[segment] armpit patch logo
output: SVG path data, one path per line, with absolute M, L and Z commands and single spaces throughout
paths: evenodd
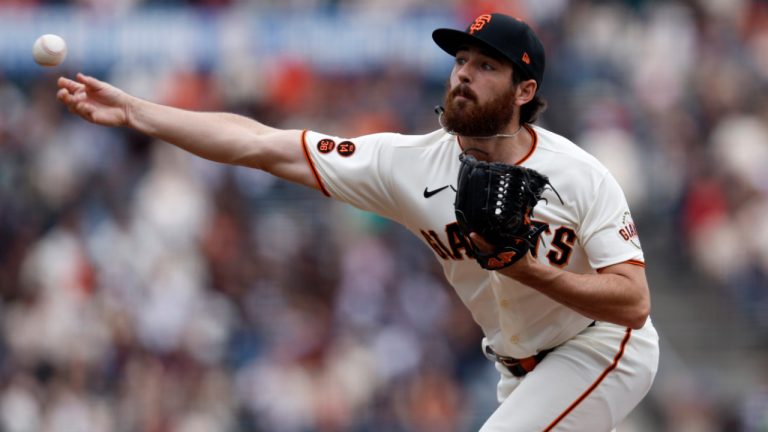
M 317 147 L 318 151 L 325 154 L 329 153 L 333 151 L 336 145 L 335 141 L 331 139 L 322 139 L 318 142 Z
M 632 219 L 631 215 L 629 211 L 625 211 L 622 217 L 621 227 L 618 232 L 623 239 L 639 249 L 641 249 L 641 246 L 637 229 Z

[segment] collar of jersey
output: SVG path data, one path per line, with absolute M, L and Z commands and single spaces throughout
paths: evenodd
M 513 164 L 515 165 L 521 165 L 531 157 L 535 151 L 537 147 L 538 141 L 538 136 L 534 129 L 529 125 L 524 123 L 523 127 L 528 131 L 532 138 L 532 142 L 528 152 L 520 159 Z M 462 151 L 462 148 L 460 140 L 460 136 L 456 135 L 456 143 L 460 152 Z

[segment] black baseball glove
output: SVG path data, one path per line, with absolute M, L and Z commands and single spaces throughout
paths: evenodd
M 491 163 L 481 161 L 463 152 L 460 157 L 461 165 L 458 177 L 456 198 L 454 206 L 458 224 L 463 234 L 468 237 L 471 232 L 475 232 L 493 246 L 494 250 L 490 252 L 482 252 L 470 241 L 477 260 L 484 269 L 497 270 L 513 265 L 534 247 L 546 225 L 533 226 L 530 219 L 534 207 L 542 197 L 543 190 L 550 184 L 546 176 L 532 169 L 495 162 Z

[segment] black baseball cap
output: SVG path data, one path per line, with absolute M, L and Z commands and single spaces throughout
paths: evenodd
M 512 62 L 521 69 L 528 79 L 534 79 L 540 89 L 545 67 L 545 57 L 543 45 L 527 23 L 507 15 L 497 13 L 480 15 L 463 31 L 445 28 L 436 29 L 432 34 L 432 38 L 441 49 L 454 56 L 462 46 L 478 46 Z

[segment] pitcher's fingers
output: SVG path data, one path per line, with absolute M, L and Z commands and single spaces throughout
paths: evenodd
M 77 76 L 78 81 L 95 90 L 99 90 L 105 87 L 105 83 L 97 79 L 90 76 L 85 75 L 81 73 L 78 73 Z
M 76 91 L 84 88 L 85 86 L 82 84 L 67 78 L 63 77 L 59 77 L 57 82 L 59 87 L 67 90 L 71 93 L 75 93 Z
M 60 89 L 57 93 L 57 98 L 62 102 L 68 105 L 72 105 L 83 100 L 87 99 L 87 95 L 83 92 L 79 92 L 72 94 L 66 89 Z
M 70 93 L 68 89 L 64 88 L 61 88 L 57 93 L 57 99 L 61 101 L 63 103 L 69 106 L 73 105 L 76 100 L 75 96 Z
M 78 114 L 89 119 L 91 119 L 95 109 L 92 105 L 86 102 L 81 101 L 75 104 L 75 109 Z

